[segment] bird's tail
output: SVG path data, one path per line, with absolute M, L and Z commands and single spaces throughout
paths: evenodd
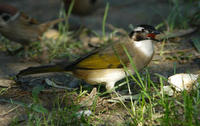
M 54 25 L 59 23 L 60 22 L 64 21 L 64 18 L 60 18 L 50 21 L 40 24 L 41 31 L 44 32 L 47 30 L 48 30 L 49 27 L 54 26 Z
M 65 67 L 60 65 L 44 65 L 46 66 L 31 67 L 28 68 L 20 71 L 16 76 L 19 77 L 32 74 L 44 73 L 53 72 L 61 72 L 65 71 Z

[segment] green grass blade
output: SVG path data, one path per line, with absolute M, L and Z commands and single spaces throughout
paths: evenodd
M 200 39 L 198 38 L 193 38 L 192 41 L 195 47 L 200 54 Z
M 107 18 L 109 7 L 109 3 L 107 3 L 106 6 L 103 19 L 102 24 L 102 34 L 104 40 L 105 38 L 105 26 Z
M 128 57 L 129 60 L 134 70 L 134 71 L 136 74 L 143 88 L 144 88 L 144 84 L 140 75 L 135 65 L 133 60 L 128 51 L 124 45 L 122 45 L 123 49 Z

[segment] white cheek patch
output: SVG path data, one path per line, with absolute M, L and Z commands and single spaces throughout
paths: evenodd
M 1 16 L 0 18 L 0 27 L 3 27 L 7 25 L 7 21 L 6 23 L 2 18 Z
M 141 27 L 137 27 L 133 30 L 136 31 L 141 31 L 145 28 Z
M 140 51 L 144 53 L 144 55 L 148 56 L 146 57 L 151 57 L 152 56 L 154 52 L 154 48 L 153 45 L 152 40 L 144 40 L 140 41 L 137 42 L 136 40 L 134 43 L 135 47 L 139 49 Z
M 10 21 L 14 21 L 15 20 L 19 17 L 21 13 L 18 11 L 17 13 L 10 18 L 11 19 L 7 21 L 9 22 Z
M 20 17 L 20 14 L 22 13 L 18 12 L 14 15 L 13 15 L 6 13 L 1 14 L 0 19 L 0 25 L 3 26 L 7 25 L 8 23 L 14 21 L 19 17 Z

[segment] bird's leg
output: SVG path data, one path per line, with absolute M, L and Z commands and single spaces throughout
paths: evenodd
M 111 99 L 115 99 L 115 98 L 119 97 L 120 94 L 117 92 L 116 93 L 115 87 L 114 87 L 116 82 L 110 82 L 106 84 L 106 88 L 108 93 L 109 91 L 111 98 Z
M 29 46 L 25 45 L 24 46 L 24 58 L 27 59 L 28 59 L 28 52 Z
M 41 42 L 42 53 L 39 57 L 39 59 L 42 61 L 40 62 L 47 63 L 48 63 L 48 49 L 45 44 L 44 42 Z
M 115 92 L 116 92 L 114 87 L 115 83 L 116 82 L 110 82 L 106 84 L 106 89 L 108 93 L 110 93 L 111 98 L 116 97 Z
M 110 82 L 106 84 L 106 88 L 108 92 L 116 90 L 114 88 L 115 82 Z

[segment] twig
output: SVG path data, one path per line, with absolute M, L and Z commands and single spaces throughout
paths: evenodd
M 52 81 L 47 78 L 45 80 L 46 84 L 53 87 L 62 89 L 73 90 L 73 88 L 69 88 L 64 86 L 57 85 L 56 83 Z
M 17 105 L 17 106 L 2 114 L 0 114 L 1 118 L 2 117 L 12 112 L 21 106 L 19 105 Z
M 57 92 L 55 93 L 61 92 L 65 92 L 67 90 L 65 89 L 45 89 L 40 91 L 44 93 L 48 93 Z
M 155 38 L 161 40 L 165 39 L 169 39 L 177 37 L 181 37 L 192 33 L 196 31 L 198 29 L 195 27 L 193 28 L 186 29 L 175 31 L 176 32 L 164 33 L 157 36 L 159 37 Z
M 117 103 L 120 102 L 125 102 L 132 99 L 133 100 L 137 100 L 139 98 L 140 94 L 130 95 L 123 95 L 123 96 L 119 94 L 118 93 L 117 97 L 107 100 L 109 102 Z
M 13 80 L 12 80 L 1 78 L 0 81 L 0 87 L 9 88 L 11 88 L 14 83 L 15 85 L 15 81 Z
M 124 35 L 127 35 L 127 33 L 124 29 L 120 28 L 118 28 L 114 26 L 111 24 L 106 24 L 107 27 L 114 31 L 115 30 L 116 30 Z
M 180 52 L 188 52 L 194 50 L 194 48 L 188 48 L 190 49 L 177 50 L 165 51 L 161 52 L 164 54 L 168 54 Z M 160 54 L 160 52 L 156 52 L 156 54 Z

